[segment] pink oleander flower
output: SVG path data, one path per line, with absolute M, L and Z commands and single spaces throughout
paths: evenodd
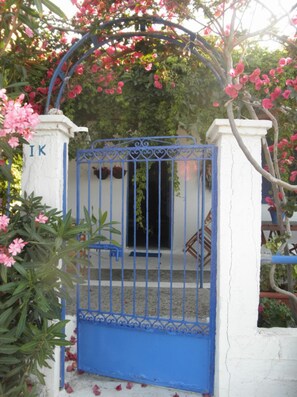
M 42 213 L 41 213 L 36 217 L 35 218 L 35 222 L 43 224 L 47 223 L 47 222 L 49 218 L 47 216 Z
M 0 263 L 7 267 L 11 267 L 15 262 L 14 258 L 13 257 L 6 254 L 2 252 L 0 252 Z
M 10 218 L 5 215 L 0 215 L 0 230 L 6 231 L 8 225 L 10 220 L 8 219 Z
M 32 131 L 37 125 L 39 121 L 37 113 L 35 113 L 31 105 L 27 104 L 22 105 L 23 95 L 22 95 L 15 101 L 11 100 L 5 101 L 2 109 L 2 113 L 4 117 L 2 128 L 0 131 L 0 136 L 5 136 L 9 134 L 17 133 L 24 136 L 26 140 L 31 135 Z
M 27 27 L 25 29 L 25 34 L 30 38 L 32 38 L 34 34 L 31 28 Z
M 8 140 L 8 144 L 13 148 L 17 147 L 19 144 L 19 139 L 16 137 L 12 137 Z
M 20 253 L 24 247 L 27 243 L 28 242 L 24 242 L 24 240 L 20 238 L 17 238 L 13 240 L 13 241 L 9 246 L 8 250 L 10 254 L 14 256 Z

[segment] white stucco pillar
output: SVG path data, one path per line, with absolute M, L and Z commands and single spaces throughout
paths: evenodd
M 215 373 L 215 397 L 248 397 L 244 387 L 237 389 L 236 373 L 238 364 L 237 359 L 248 343 L 250 338 L 256 333 L 258 312 L 261 232 L 261 176 L 248 161 L 239 147 L 232 133 L 228 120 L 219 119 L 214 121 L 207 133 L 208 141 L 218 146 L 218 248 L 216 344 Z M 236 120 L 239 131 L 245 144 L 257 162 L 261 165 L 261 138 L 271 126 L 271 121 L 245 120 Z M 251 368 L 250 377 L 254 376 Z M 243 367 L 242 371 L 248 370 Z
M 34 138 L 30 141 L 30 145 L 24 145 L 23 162 L 22 187 L 22 192 L 26 192 L 30 195 L 33 191 L 36 196 L 43 196 L 43 203 L 59 210 L 66 210 L 67 190 L 68 144 L 69 138 L 73 136 L 73 133 L 78 127 L 65 116 L 60 115 L 44 115 L 39 118 L 40 122 L 35 130 Z M 58 396 L 60 383 L 60 348 L 56 348 L 54 354 L 54 361 L 50 364 L 52 368 L 43 371 L 46 375 L 46 387 L 45 396 L 50 397 L 54 397 Z

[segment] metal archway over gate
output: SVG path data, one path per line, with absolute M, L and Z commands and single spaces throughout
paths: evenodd
M 86 281 L 77 287 L 77 312 L 78 368 L 85 371 L 116 378 L 212 394 L 214 377 L 215 321 L 216 297 L 216 259 L 217 151 L 213 145 L 198 145 L 192 137 L 153 137 L 149 138 L 95 141 L 89 150 L 79 150 L 77 154 L 77 222 L 83 215 L 83 207 L 87 208 L 89 214 L 107 211 L 108 219 L 118 222 L 116 226 L 122 234 L 107 233 L 106 238 L 117 241 L 108 244 L 100 243 L 91 245 L 86 254 L 88 265 L 82 269 L 86 275 Z
M 184 50 L 190 51 L 200 62 L 210 69 L 221 87 L 222 89 L 226 83 L 223 71 L 225 67 L 225 62 L 221 53 L 198 33 L 195 33 L 181 25 L 164 19 L 160 17 L 147 15 L 142 17 L 136 16 L 115 19 L 103 22 L 98 25 L 91 26 L 89 31 L 69 49 L 61 59 L 51 78 L 45 108 L 45 114 L 49 112 L 51 101 L 55 108 L 59 110 L 64 91 L 70 79 L 79 65 L 92 54 L 95 50 L 122 40 L 134 37 L 140 37 L 153 38 L 170 43 Z M 57 79 L 62 80 L 59 89 L 55 93 L 56 97 L 55 101 L 52 101 L 53 96 Z M 161 27 L 160 31 L 146 31 L 146 27 L 152 25 Z M 163 30 L 167 28 L 173 29 L 170 31 Z

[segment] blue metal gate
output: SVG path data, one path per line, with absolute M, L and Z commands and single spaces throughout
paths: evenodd
M 87 256 L 86 280 L 77 289 L 78 368 L 84 371 L 136 382 L 147 383 L 212 394 L 213 390 L 214 368 L 216 290 L 216 217 L 217 195 L 216 148 L 211 145 L 198 145 L 192 137 L 152 137 L 130 139 L 95 141 L 89 150 L 79 150 L 77 156 L 77 222 L 83 215 L 83 206 L 96 216 L 99 211 L 107 211 L 109 220 L 118 222 L 120 236 L 110 233 L 106 237 L 117 242 L 110 244 L 91 244 Z

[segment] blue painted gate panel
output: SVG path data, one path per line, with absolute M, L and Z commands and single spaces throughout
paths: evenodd
M 156 330 L 152 332 L 142 329 L 124 328 L 102 324 L 95 324 L 88 321 L 81 321 L 79 325 L 79 335 L 87 335 L 87 338 L 82 337 L 79 353 L 79 359 L 83 363 L 85 371 L 146 384 L 150 383 L 179 389 L 196 390 L 199 379 L 199 392 L 209 392 L 209 375 L 212 370 L 210 360 L 210 342 L 208 338 L 197 338 L 191 335 L 183 334 L 172 334 Z
M 87 265 L 82 264 L 82 272 L 87 278 L 77 289 L 78 355 L 78 368 L 93 373 L 137 382 L 154 384 L 207 393 L 213 393 L 216 290 L 216 211 L 217 197 L 216 174 L 216 148 L 211 145 L 198 146 L 192 137 L 154 137 L 150 138 L 96 141 L 89 150 L 79 150 L 77 157 L 77 222 L 81 219 L 84 207 L 96 216 L 99 211 L 108 211 L 108 220 L 118 222 L 119 236 L 109 232 L 105 235 L 111 242 L 90 245 L 86 253 Z

